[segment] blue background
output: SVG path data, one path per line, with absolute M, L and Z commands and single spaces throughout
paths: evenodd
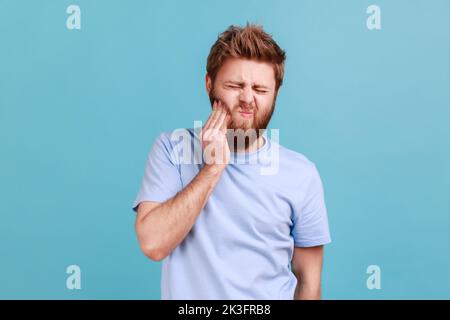
M 450 298 L 450 1 L 316 1 L 128 1 L 34 1 L 0 0 L 0 289 L 0 298 L 117 299 L 160 299 L 160 263 L 149 260 L 140 253 L 134 231 L 134 217 L 131 206 L 140 185 L 146 157 L 154 139 L 162 131 L 193 126 L 193 120 L 207 120 L 210 108 L 204 85 L 206 58 L 218 34 L 232 24 L 261 23 L 287 53 L 286 74 L 270 128 L 280 128 L 280 143 L 304 154 L 318 165 L 324 185 L 333 241 L 326 249 L 323 277 L 323 298 L 330 299 Z M 66 289 L 66 267 L 72 264 L 80 265 L 82 273 L 82 290 Z M 67 8 L 71 3 L 81 7 L 81 31 L 66 28 Z M 366 9 L 371 3 L 381 7 L 381 30 L 368 30 Z M 368 290 L 366 268 L 373 263 L 381 268 L 381 290 Z

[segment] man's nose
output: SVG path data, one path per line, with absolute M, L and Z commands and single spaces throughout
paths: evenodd
M 243 103 L 250 105 L 252 104 L 254 98 L 253 97 L 253 93 L 251 89 L 246 87 L 242 89 L 240 96 L 240 101 Z

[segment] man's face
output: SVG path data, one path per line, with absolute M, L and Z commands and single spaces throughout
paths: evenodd
M 228 128 L 232 129 L 266 129 L 274 110 L 276 97 L 275 86 L 275 75 L 273 66 L 269 63 L 255 61 L 246 59 L 230 58 L 222 65 L 217 74 L 214 85 L 207 74 L 206 83 L 209 96 L 212 105 L 215 99 L 221 100 L 230 113 L 231 119 Z M 257 135 L 259 136 L 259 130 L 256 131 Z

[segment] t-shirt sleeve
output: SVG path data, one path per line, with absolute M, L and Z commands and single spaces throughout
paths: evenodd
M 315 165 L 313 165 L 310 178 L 300 212 L 294 213 L 294 218 L 292 230 L 292 235 L 294 239 L 294 247 L 309 247 L 323 245 L 331 242 L 328 222 L 327 209 L 325 203 L 323 185 L 319 174 Z
M 154 143 L 148 155 L 141 184 L 140 189 L 134 202 L 133 201 L 132 209 L 137 213 L 137 208 L 140 202 L 145 201 L 163 202 L 173 197 L 182 189 L 179 167 L 172 158 L 172 150 L 169 138 L 166 133 L 161 133 Z

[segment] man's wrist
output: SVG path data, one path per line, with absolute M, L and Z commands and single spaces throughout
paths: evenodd
M 207 175 L 213 178 L 217 178 L 220 177 L 220 176 L 226 167 L 226 165 L 218 164 L 206 164 L 202 167 L 201 171 L 205 173 Z

